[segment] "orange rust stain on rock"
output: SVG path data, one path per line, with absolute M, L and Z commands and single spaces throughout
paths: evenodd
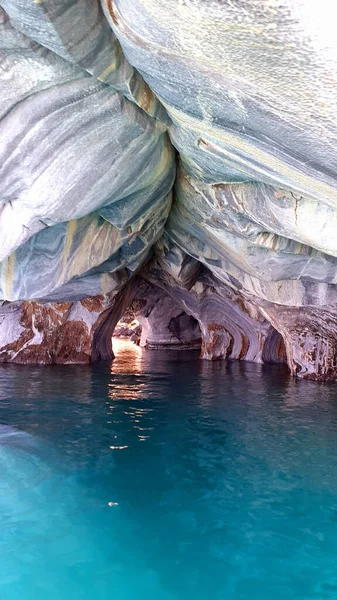
M 241 335 L 241 348 L 239 356 L 239 359 L 243 359 L 246 357 L 249 347 L 250 344 L 249 339 L 247 336 L 243 335 Z
M 207 329 L 209 332 L 214 331 L 224 331 L 225 329 L 226 328 L 222 325 L 214 323 L 210 323 L 207 325 Z
M 43 303 L 25 301 L 22 305 L 20 323 L 25 328 L 34 328 L 40 332 L 44 332 L 49 327 L 54 326 L 59 326 L 73 304 L 71 302 L 42 304 Z
M 243 313 L 248 314 L 245 304 L 242 298 L 238 297 L 236 298 L 235 299 L 235 303 L 240 309 Z
M 24 330 L 20 335 L 18 339 L 13 342 L 6 345 L 1 348 L 0 362 L 11 362 L 13 355 L 17 354 L 25 344 L 29 342 L 34 336 L 33 332 L 29 330 Z
M 131 305 L 131 310 L 134 311 L 134 312 L 137 317 L 137 312 L 140 312 L 147 304 L 147 300 L 145 299 L 140 299 L 142 298 L 133 300 L 132 304 Z
M 117 27 L 119 25 L 118 20 L 115 14 L 113 7 L 113 2 L 112 0 L 108 0 L 106 4 L 107 8 L 112 20 Z
M 26 301 L 22 303 L 19 322 L 24 329 L 17 340 L 0 348 L 0 362 L 14 362 L 19 364 L 88 363 L 91 359 L 94 330 L 105 316 L 102 297 L 87 298 L 86 306 L 93 311 L 98 311 L 97 320 L 90 329 L 84 321 L 67 321 L 73 302 L 57 303 L 44 303 Z
M 207 329 L 208 333 L 202 340 L 201 353 L 201 357 L 213 360 L 219 360 L 227 357 L 231 352 L 233 340 L 226 330 L 224 326 L 215 323 L 207 324 Z
M 98 295 L 98 296 L 91 297 L 80 300 L 81 305 L 91 312 L 95 312 L 100 313 L 103 309 L 104 311 L 104 300 L 102 295 Z
M 74 321 L 67 321 L 56 335 L 55 344 L 55 363 L 59 364 L 76 363 L 86 363 L 90 362 L 92 346 L 92 335 L 89 331 L 87 326 L 84 322 Z

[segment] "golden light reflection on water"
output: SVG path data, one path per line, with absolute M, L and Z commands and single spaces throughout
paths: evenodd
M 112 338 L 112 345 L 115 358 L 112 363 L 111 372 L 118 371 L 118 373 L 127 373 L 138 374 L 142 373 L 142 349 L 128 339 L 118 338 Z
M 144 390 L 144 384 L 140 380 L 135 381 L 135 377 L 142 375 L 143 371 L 142 349 L 129 340 L 117 338 L 113 338 L 112 343 L 115 356 L 111 366 L 111 374 L 118 373 L 118 375 L 130 375 L 130 380 L 126 377 L 121 383 L 111 382 L 108 387 L 108 395 L 111 400 L 120 399 L 122 398 L 127 401 L 139 399 L 140 395 Z
M 111 365 L 111 374 L 118 373 L 120 381 L 120 375 L 130 375 L 130 378 L 126 377 L 119 383 L 112 381 L 108 387 L 108 393 L 110 400 L 122 399 L 127 401 L 132 400 L 138 400 L 140 396 L 144 391 L 145 384 L 141 381 L 137 379 L 137 376 L 141 376 L 143 371 L 142 349 L 129 340 L 117 338 L 112 338 L 112 344 L 115 357 Z
M 126 410 L 122 410 L 123 415 L 130 420 L 131 430 L 134 431 L 136 440 L 140 442 L 145 442 L 151 436 L 147 433 L 155 429 L 152 427 L 145 427 L 152 418 L 151 413 L 154 409 L 150 408 L 145 408 L 132 404 L 147 398 L 146 392 L 147 386 L 144 380 L 143 350 L 128 339 L 113 338 L 112 342 L 115 358 L 111 365 L 111 381 L 108 385 L 108 392 L 107 411 L 112 413 L 113 410 L 121 408 L 120 402 L 127 402 Z M 123 450 L 128 448 L 128 445 L 111 445 L 110 450 Z M 115 373 L 118 374 L 118 378 L 113 377 Z M 110 423 L 117 423 L 117 421 L 110 421 Z M 118 436 L 114 436 L 120 441 Z

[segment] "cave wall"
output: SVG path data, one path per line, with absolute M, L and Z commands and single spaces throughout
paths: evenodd
M 336 109 L 337 43 L 327 0 L 264 2 L 257 0 L 233 3 L 220 0 L 102 0 L 102 5 L 95 0 L 0 0 L 0 79 L 2 103 L 0 109 L 0 299 L 1 303 L 0 360 L 34 361 L 30 348 L 42 336 L 50 350 L 37 362 L 89 360 L 110 357 L 109 337 L 124 300 L 114 304 L 116 296 L 128 298 L 138 276 L 166 294 L 151 310 L 152 318 L 143 316 L 147 340 L 157 343 L 177 339 L 168 326 L 178 309 L 198 322 L 202 338 L 202 358 L 210 359 L 227 357 L 269 362 L 287 360 L 292 375 L 321 380 L 337 379 L 336 357 L 337 209 L 337 113 Z M 79 323 L 77 337 L 83 339 L 78 349 L 68 350 L 71 323 Z M 84 303 L 95 303 L 95 326 L 84 310 Z M 184 320 L 175 327 L 187 333 L 195 321 Z
M 87 298 L 73 302 L 35 302 L 29 301 L 5 303 L 0 307 L 0 362 L 22 364 L 85 364 L 94 360 L 114 358 L 111 341 L 113 331 L 117 322 L 132 299 L 135 291 L 133 282 L 119 292 Z

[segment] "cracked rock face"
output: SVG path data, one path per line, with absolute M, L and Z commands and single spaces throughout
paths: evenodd
M 336 109 L 337 45 L 330 0 L 287 0 L 231 2 L 222 0 L 102 0 L 102 6 L 96 0 L 0 0 L 0 74 L 2 103 L 0 109 L 0 302 L 0 361 L 35 362 L 80 362 L 111 357 L 111 334 L 123 308 L 135 298 L 147 300 L 138 318 L 143 320 L 143 345 L 196 345 L 201 337 L 202 358 L 235 358 L 261 362 L 286 361 L 293 375 L 321 380 L 337 379 L 337 200 L 337 113 Z

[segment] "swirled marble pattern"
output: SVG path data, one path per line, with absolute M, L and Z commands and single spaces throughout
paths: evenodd
M 258 183 L 240 184 L 208 184 L 189 177 L 181 170 L 177 176 L 175 202 L 168 220 L 167 231 L 172 241 L 180 246 L 192 256 L 206 265 L 223 282 L 245 292 L 276 303 L 299 306 L 311 303 L 306 289 L 309 285 L 311 298 L 315 289 L 317 304 L 325 305 L 327 299 L 336 301 L 337 258 L 301 242 L 309 240 L 311 228 L 307 230 L 307 237 L 302 233 L 293 220 L 288 218 L 289 208 L 295 201 L 287 191 Z M 307 210 L 308 218 L 312 220 L 313 238 L 318 237 L 318 231 L 314 230 L 315 212 L 310 204 L 307 208 L 303 202 L 303 212 Z M 284 235 L 289 229 L 294 230 L 298 241 Z M 317 246 L 327 246 L 330 242 L 317 239 Z M 331 215 L 329 207 L 331 230 L 337 215 Z
M 188 315 L 192 316 L 199 324 L 202 340 L 201 357 L 208 360 L 223 358 L 241 359 L 260 363 L 265 362 L 285 362 L 286 358 L 285 349 L 281 336 L 271 325 L 255 303 L 247 299 L 212 276 L 208 269 L 200 267 L 200 263 L 184 253 L 165 236 L 156 246 L 154 259 L 142 272 L 142 276 L 152 283 L 161 287 Z
M 0 201 L 0 296 L 5 300 L 35 299 L 40 298 L 67 300 L 107 293 L 116 289 L 116 282 L 126 281 L 147 257 L 152 245 L 162 232 L 171 203 L 170 191 L 174 178 L 174 158 L 164 126 L 118 92 L 34 42 L 14 30 L 3 12 L 2 88 L 7 103 L 0 124 L 0 168 L 2 185 Z
M 100 3 L 96 0 L 56 0 L 52 2 L 43 0 L 32 1 L 28 0 L 2 0 L 1 5 L 8 15 L 14 28 L 43 47 L 47 48 L 57 55 L 88 72 L 100 81 L 110 85 L 140 106 L 149 114 L 167 122 L 167 117 L 165 111 L 151 90 L 138 73 L 126 60 L 115 37 L 103 15 Z
M 228 357 L 259 361 L 287 360 L 292 374 L 313 379 L 337 379 L 337 328 L 334 317 L 337 306 L 337 101 L 337 44 L 330 0 L 247 0 L 243 2 L 213 0 L 102 0 L 102 6 L 95 0 L 0 0 L 0 80 L 1 84 L 0 131 L 0 299 L 12 302 L 73 303 L 98 295 L 121 294 L 143 278 L 161 289 L 148 288 L 161 305 L 153 303 L 147 323 L 149 338 L 172 339 L 165 319 L 181 310 L 200 324 L 203 357 L 208 359 Z M 91 351 L 92 358 L 109 354 L 110 325 L 99 326 L 101 352 Z M 12 317 L 6 331 L 20 332 Z
M 232 2 L 220 0 L 179 0 L 103 0 L 105 13 L 128 59 L 139 70 L 166 107 L 174 123 L 171 133 L 173 142 L 179 150 L 187 169 L 200 178 L 212 182 L 257 180 L 292 188 L 315 197 L 328 205 L 336 206 L 336 122 L 337 43 L 331 20 L 331 1 L 284 0 Z

